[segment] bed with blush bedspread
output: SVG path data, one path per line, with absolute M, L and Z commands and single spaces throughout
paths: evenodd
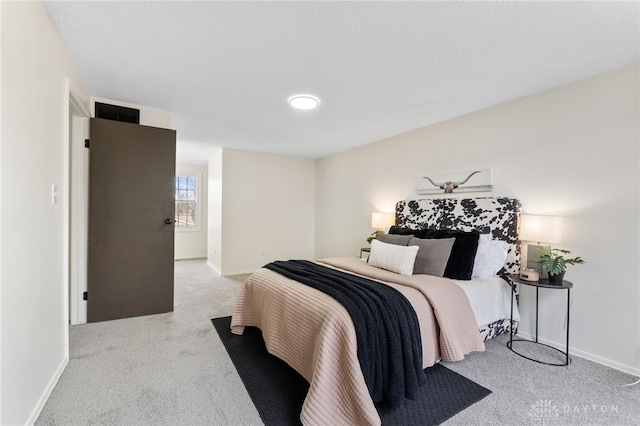
M 352 319 L 341 304 L 326 294 L 262 267 L 245 282 L 237 301 L 231 324 L 233 334 L 242 334 L 245 326 L 255 326 L 261 329 L 268 350 L 298 371 L 311 384 L 300 417 L 304 425 L 327 424 L 380 424 L 380 419 L 364 379 L 357 357 L 357 340 Z M 509 331 L 512 325 L 503 313 L 512 296 L 511 287 L 496 276 L 464 281 L 423 274 L 402 275 L 372 266 L 355 258 L 335 258 L 319 261 L 323 265 L 380 281 L 400 291 L 414 307 L 420 326 L 423 367 L 429 367 L 440 360 L 458 361 L 471 352 L 484 350 L 484 340 Z M 396 206 L 396 226 L 404 230 L 434 232 L 441 230 L 471 231 L 484 234 L 485 240 L 495 239 L 507 243 L 506 259 L 500 273 L 512 273 L 518 270 L 519 251 L 517 229 L 521 204 L 516 200 L 505 198 L 478 198 L 474 199 L 439 199 L 400 201 Z M 491 287 L 500 288 L 499 300 L 492 301 L 497 313 L 492 317 L 486 315 L 486 295 Z
M 350 316 L 341 304 L 326 294 L 263 267 L 255 273 L 245 283 L 238 299 L 232 319 L 231 328 L 233 333 L 242 334 L 245 326 L 255 326 L 261 329 L 268 351 L 288 363 L 311 384 L 303 406 L 300 418 L 304 425 L 345 424 L 380 425 L 380 419 L 364 379 L 357 355 L 356 333 Z M 422 358 L 423 368 L 431 366 L 441 359 L 449 361 L 458 361 L 471 351 L 484 351 L 484 343 L 478 331 L 473 312 L 462 289 L 446 279 L 427 275 L 404 276 L 368 265 L 357 258 L 333 258 L 320 261 L 321 264 L 386 283 L 400 292 L 409 300 L 418 317 L 422 342 Z

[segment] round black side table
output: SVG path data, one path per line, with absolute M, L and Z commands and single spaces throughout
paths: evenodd
M 508 275 L 513 283 L 524 285 L 532 286 L 536 288 L 535 332 L 535 341 L 523 339 L 513 339 L 513 326 L 510 332 L 510 339 L 507 346 L 511 351 L 524 358 L 543 364 L 555 366 L 566 366 L 570 364 L 569 349 L 569 335 L 570 313 L 570 291 L 573 286 L 572 282 L 564 280 L 561 284 L 557 284 L 549 283 L 548 279 L 542 279 L 536 282 L 523 280 L 517 275 Z M 559 290 L 567 290 L 567 308 L 566 349 L 564 352 L 557 348 L 538 341 L 538 314 L 539 288 Z M 542 361 L 529 357 L 518 352 L 513 347 L 513 342 L 526 342 L 546 346 L 559 352 L 565 356 L 565 363 L 551 363 Z M 513 296 L 511 299 L 511 324 L 513 324 Z
M 360 258 L 363 258 L 363 253 L 370 253 L 370 247 L 360 248 Z M 367 259 L 368 257 L 370 255 L 367 255 Z

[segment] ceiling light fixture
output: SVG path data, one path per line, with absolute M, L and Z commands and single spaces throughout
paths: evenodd
M 303 94 L 299 94 L 291 97 L 288 101 L 290 105 L 294 108 L 303 110 L 312 109 L 318 106 L 319 100 L 315 97 L 311 95 Z

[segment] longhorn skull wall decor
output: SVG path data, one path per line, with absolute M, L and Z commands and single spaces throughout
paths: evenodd
M 441 174 L 421 177 L 418 181 L 418 194 L 422 195 L 465 192 L 476 192 L 491 191 L 493 188 L 493 176 L 492 169 L 477 169 L 471 171 L 455 173 Z

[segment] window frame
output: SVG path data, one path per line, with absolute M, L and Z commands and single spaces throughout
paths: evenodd
M 176 232 L 201 232 L 202 230 L 201 203 L 202 173 L 176 173 L 174 180 L 174 228 Z M 195 225 L 192 227 L 183 227 L 177 226 L 176 215 L 176 206 L 178 202 L 186 202 L 177 199 L 175 195 L 177 191 L 177 178 L 190 178 L 195 179 L 195 207 L 194 211 Z

